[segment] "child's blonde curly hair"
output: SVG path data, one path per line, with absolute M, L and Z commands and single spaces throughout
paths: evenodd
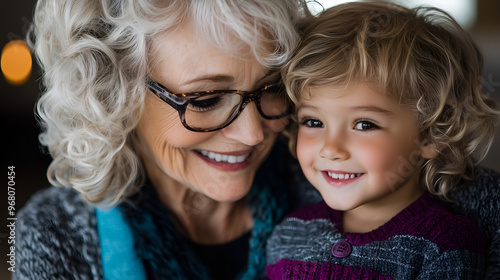
M 306 93 L 309 87 L 328 84 L 347 85 L 358 82 L 376 82 L 384 92 L 401 104 L 414 109 L 418 119 L 421 141 L 433 144 L 439 153 L 436 157 L 425 161 L 419 178 L 430 193 L 445 199 L 448 191 L 456 185 L 461 178 L 472 179 L 475 165 L 487 154 L 494 137 L 494 126 L 499 114 L 493 101 L 481 92 L 482 84 L 483 57 L 470 36 L 451 16 L 439 9 L 422 7 L 410 9 L 394 4 L 379 2 L 354 2 L 327 9 L 311 22 L 304 32 L 303 38 L 292 59 L 283 69 L 283 78 L 289 95 L 294 103 L 300 103 L 300 95 Z M 295 154 L 297 133 L 296 126 L 289 129 L 291 151 Z M 472 158 L 477 155 L 477 162 Z

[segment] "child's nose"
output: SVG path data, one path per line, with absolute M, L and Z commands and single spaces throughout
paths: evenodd
M 325 136 L 324 144 L 322 148 L 319 153 L 321 157 L 330 160 L 344 160 L 349 159 L 350 155 L 346 147 L 346 140 L 344 136 L 340 133 L 336 133 L 335 135 L 331 135 Z

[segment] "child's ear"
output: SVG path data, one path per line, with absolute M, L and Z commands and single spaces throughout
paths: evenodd
M 420 149 L 421 149 L 421 156 L 426 159 L 432 159 L 436 157 L 439 153 L 439 151 L 436 144 L 434 143 L 423 143 Z

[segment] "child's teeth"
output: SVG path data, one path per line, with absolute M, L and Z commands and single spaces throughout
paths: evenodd
M 327 172 L 328 176 L 334 179 L 342 180 L 343 179 L 349 179 L 357 177 L 361 175 L 361 173 L 339 174 L 338 174 L 331 172 Z

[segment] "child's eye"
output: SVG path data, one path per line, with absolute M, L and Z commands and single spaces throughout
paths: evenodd
M 380 128 L 379 127 L 371 122 L 369 121 L 364 120 L 356 122 L 354 129 L 362 131 L 367 131 L 372 130 Z
M 300 125 L 302 125 L 308 127 L 320 128 L 324 127 L 323 123 L 320 121 L 316 119 L 310 118 L 305 118 L 300 121 Z

